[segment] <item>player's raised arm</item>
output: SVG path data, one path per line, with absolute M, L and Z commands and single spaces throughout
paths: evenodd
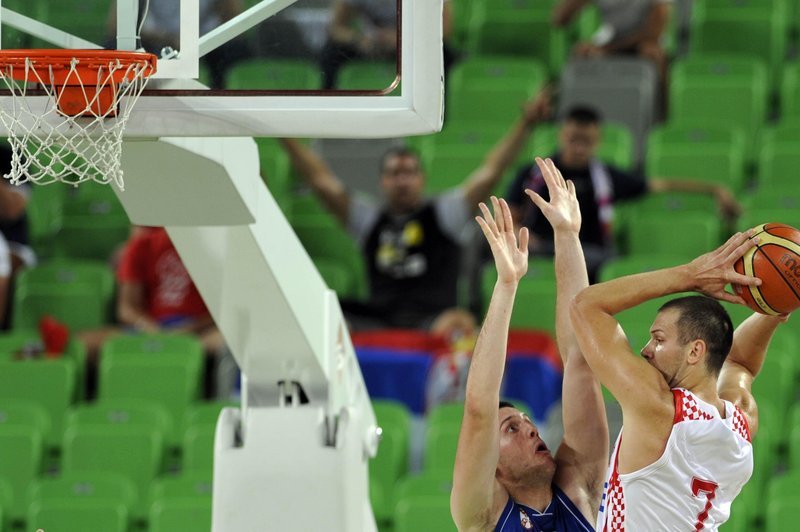
M 786 322 L 789 316 L 771 316 L 755 313 L 738 326 L 734 333 L 732 348 L 722 368 L 718 382 L 718 392 L 721 398 L 730 401 L 741 409 L 748 421 L 751 436 L 755 436 L 758 429 L 758 411 L 756 401 L 752 394 L 752 383 L 762 368 L 771 339 L 779 324 Z
M 643 456 L 659 457 L 663 449 L 663 441 L 657 434 L 665 435 L 669 433 L 674 412 L 673 397 L 670 389 L 672 385 L 655 365 L 635 355 L 614 315 L 648 300 L 669 294 L 688 291 L 698 291 L 715 298 L 741 303 L 741 298 L 725 291 L 726 286 L 733 282 L 745 285 L 758 284 L 758 279 L 737 274 L 733 268 L 734 262 L 753 246 L 752 231 L 736 234 L 718 249 L 699 257 L 686 265 L 624 277 L 588 287 L 575 298 L 571 307 L 571 320 L 583 353 L 595 374 L 621 404 L 629 443 L 633 434 L 653 434 L 643 441 L 639 454 Z M 656 357 L 667 338 L 656 322 L 651 329 L 648 357 Z
M 550 223 L 554 231 L 556 277 L 557 281 L 556 336 L 564 368 L 562 394 L 564 437 L 555 457 L 558 465 L 555 482 L 590 520 L 595 517 L 602 493 L 602 479 L 608 463 L 608 426 L 603 398 L 599 382 L 591 370 L 581 352 L 569 316 L 570 303 L 577 293 L 588 286 L 588 276 L 579 237 L 581 214 L 573 183 L 565 180 L 552 161 L 537 158 L 536 162 L 547 185 L 550 201 L 546 202 L 541 196 L 530 190 L 525 191 Z
M 500 421 L 498 417 L 499 396 L 504 366 L 510 320 L 518 283 L 527 270 L 528 261 L 527 240 L 527 229 L 520 230 L 519 243 L 514 233 L 509 210 L 506 202 L 493 197 L 494 219 L 484 204 L 479 204 L 483 215 L 477 220 L 491 248 L 498 275 L 487 313 L 473 353 L 466 389 L 465 408 L 456 457 L 451 498 L 451 511 L 459 530 L 486 530 L 494 527 L 500 512 L 508 499 L 508 494 L 495 478 L 499 455 L 499 439 Z

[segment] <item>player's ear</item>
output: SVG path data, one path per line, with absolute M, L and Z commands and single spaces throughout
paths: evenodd
M 707 353 L 707 347 L 705 342 L 701 339 L 696 339 L 689 343 L 690 350 L 688 354 L 687 361 L 688 363 L 693 365 L 703 361 Z

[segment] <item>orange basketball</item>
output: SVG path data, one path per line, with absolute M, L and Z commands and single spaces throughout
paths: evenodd
M 747 287 L 733 284 L 734 291 L 744 299 L 748 307 L 759 313 L 774 315 L 792 312 L 800 306 L 800 231 L 790 226 L 777 223 L 770 223 L 757 226 L 754 235 L 759 237 L 759 242 L 735 263 L 735 271 L 760 278 L 763 283 L 759 286 Z

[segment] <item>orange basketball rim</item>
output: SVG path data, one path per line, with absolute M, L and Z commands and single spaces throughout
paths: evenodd
M 76 116 L 91 115 L 97 117 L 116 116 L 118 86 L 133 82 L 138 78 L 147 78 L 156 72 L 157 58 L 154 54 L 143 52 L 112 50 L 21 49 L 0 50 L 0 71 L 20 82 L 48 85 L 55 91 L 58 110 L 66 116 Z

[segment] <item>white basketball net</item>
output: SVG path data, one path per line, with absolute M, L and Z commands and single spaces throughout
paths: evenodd
M 0 106 L 0 120 L 9 132 L 9 140 L 13 153 L 10 173 L 3 176 L 15 184 L 30 181 L 37 184 L 63 182 L 75 185 L 91 180 L 104 184 L 114 182 L 123 190 L 123 172 L 121 166 L 122 134 L 132 108 L 146 85 L 152 69 L 149 64 L 137 62 L 123 64 L 118 60 L 110 60 L 98 69 L 96 88 L 84 86 L 76 69 L 80 59 L 72 58 L 66 78 L 71 86 L 78 85 L 85 96 L 86 114 L 69 116 L 59 111 L 58 101 L 65 84 L 56 82 L 52 65 L 35 65 L 30 59 L 25 58 L 25 77 L 29 83 L 15 79 L 14 65 L 0 67 L 0 77 L 11 92 L 12 107 Z M 100 88 L 116 85 L 112 103 L 105 112 L 97 112 Z M 48 94 L 46 99 L 27 96 L 28 87 L 34 82 Z M 122 82 L 114 82 L 115 73 L 124 75 Z

